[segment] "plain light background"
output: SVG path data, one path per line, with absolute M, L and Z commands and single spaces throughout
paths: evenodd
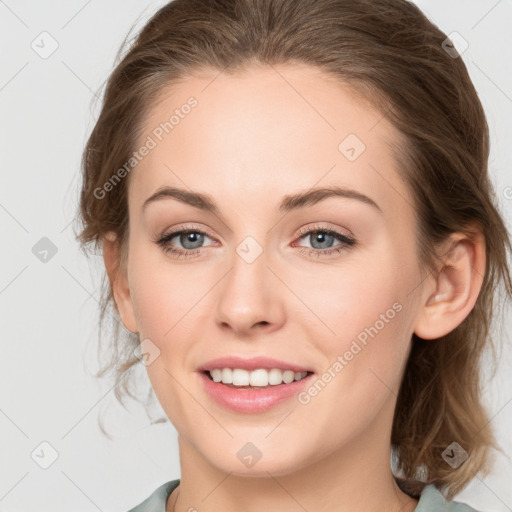
M 97 256 L 88 261 L 80 254 L 71 223 L 76 212 L 81 152 L 99 111 L 92 101 L 111 72 L 118 49 L 134 23 L 136 32 L 165 1 L 108 0 L 54 0 L 50 2 L 0 0 L 0 166 L 2 177 L 0 192 L 0 222 L 3 248 L 0 269 L 0 306 L 2 326 L 0 369 L 0 511 L 126 511 L 147 497 L 160 484 L 180 476 L 176 432 L 170 423 L 152 425 L 143 410 L 134 406 L 127 412 L 116 406 L 111 385 L 93 378 L 90 368 L 94 369 L 97 332 L 99 288 L 102 260 Z M 512 0 L 419 0 L 415 3 L 447 34 L 458 32 L 469 45 L 463 56 L 486 111 L 491 132 L 490 169 L 500 207 L 510 228 L 512 221 Z M 487 478 L 478 478 L 456 498 L 482 511 L 512 511 L 512 354 L 510 338 L 504 339 L 506 345 L 497 377 L 486 385 L 485 398 L 498 440 L 509 458 L 497 453 L 493 473 Z M 108 440 L 98 428 L 98 413 L 105 414 L 114 439 Z M 46 263 L 40 259 L 42 250 L 48 250 Z M 510 310 L 503 331 L 512 324 Z

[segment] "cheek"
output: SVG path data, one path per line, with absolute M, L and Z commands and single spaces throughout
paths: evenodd
M 376 322 L 391 309 L 389 315 L 394 317 L 393 304 L 399 300 L 399 290 L 396 284 L 396 276 L 390 272 L 390 268 L 383 259 L 377 264 L 369 257 L 343 267 L 330 269 L 326 272 L 317 272 L 306 279 L 296 279 L 294 289 L 315 317 L 315 326 L 321 319 L 327 340 L 330 333 L 334 342 L 354 337 L 359 333 Z
M 164 279 L 146 270 L 140 273 L 131 283 L 130 291 L 141 338 L 148 338 L 158 345 L 159 341 L 171 327 L 173 323 L 172 313 L 170 314 L 168 301 L 173 299 L 172 294 L 167 287 Z
M 357 390 L 361 385 L 366 390 L 380 385 L 376 373 L 393 389 L 398 381 L 401 365 L 406 357 L 410 339 L 408 335 L 410 312 L 406 307 L 410 281 L 408 275 L 412 280 L 413 268 L 400 267 L 395 263 L 398 256 L 389 249 L 378 253 L 383 256 L 376 262 L 374 251 L 371 256 L 358 258 L 357 262 L 324 276 L 320 283 L 311 280 L 300 289 L 299 293 L 306 297 L 308 306 L 316 315 L 313 323 L 303 325 L 309 332 L 308 336 L 326 356 L 326 368 L 331 367 L 332 371 L 341 377 L 336 379 L 341 389 L 347 392 L 352 388 L 356 397 L 361 394 Z M 332 366 L 337 362 L 336 369 Z
M 205 275 L 200 275 L 186 266 L 181 266 L 166 260 L 166 256 L 153 249 L 134 251 L 130 271 L 130 292 L 141 335 L 154 341 L 157 345 L 164 342 L 180 324 L 186 323 L 187 316 L 193 307 L 208 291 L 208 281 Z

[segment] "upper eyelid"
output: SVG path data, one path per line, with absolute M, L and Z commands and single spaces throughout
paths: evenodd
M 208 236 L 213 239 L 215 238 L 211 232 L 208 229 L 200 227 L 189 225 L 182 225 L 163 234 L 161 238 L 167 238 L 172 235 L 173 237 L 178 235 L 184 232 L 199 232 Z
M 315 232 L 320 232 L 324 231 L 337 233 L 343 236 L 350 237 L 354 236 L 350 233 L 344 233 L 337 228 L 334 228 L 329 226 L 317 225 L 311 226 L 306 226 L 298 230 L 295 235 L 301 238 L 310 233 Z M 175 236 L 184 232 L 199 232 L 208 236 L 213 239 L 216 237 L 206 228 L 199 227 L 192 225 L 182 225 L 177 228 L 170 231 L 166 234 L 162 234 L 162 238 L 166 238 L 171 235 Z
M 349 232 L 344 234 L 343 230 L 329 226 L 325 226 L 316 224 L 318 225 L 312 226 L 307 226 L 298 230 L 297 235 L 301 238 L 306 235 L 311 233 L 318 232 L 329 232 L 343 236 L 349 238 L 355 238 L 353 234 L 348 230 L 345 230 Z

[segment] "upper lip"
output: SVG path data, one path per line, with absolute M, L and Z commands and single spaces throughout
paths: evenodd
M 262 356 L 249 358 L 245 358 L 234 356 L 226 356 L 209 361 L 198 368 L 198 371 L 211 371 L 215 369 L 230 368 L 235 368 L 244 369 L 248 371 L 259 369 L 265 369 L 269 370 L 275 368 L 283 370 L 291 370 L 295 372 L 312 372 L 312 370 L 297 364 Z

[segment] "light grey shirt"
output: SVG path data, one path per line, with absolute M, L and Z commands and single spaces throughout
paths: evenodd
M 441 493 L 434 485 L 430 484 L 425 486 L 419 497 L 419 502 L 413 512 L 479 512 L 465 504 L 452 501 L 446 501 L 444 497 Z M 179 484 L 180 480 L 178 479 L 166 483 L 157 488 L 148 498 L 128 512 L 165 512 L 167 500 L 171 493 Z

